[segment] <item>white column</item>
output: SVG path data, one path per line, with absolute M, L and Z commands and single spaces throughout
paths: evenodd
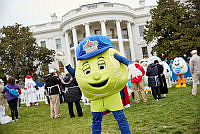
M 54 38 L 50 38 L 52 37 L 48 38 L 48 49 L 52 49 L 56 51 L 57 51 L 56 44 Z M 49 68 L 54 68 L 59 69 L 59 67 L 58 63 L 54 57 L 55 61 L 53 63 L 48 65 Z
M 53 38 L 48 38 L 48 45 L 47 43 L 48 47 L 49 48 L 55 50 L 56 50 L 56 45 L 53 44 Z
M 127 24 L 128 34 L 129 40 L 129 44 L 131 52 L 131 57 L 133 62 L 135 59 L 135 50 L 133 40 L 133 35 L 131 25 L 131 24 L 128 20 Z
M 69 36 L 67 30 L 65 33 L 65 52 L 64 50 L 66 58 L 68 63 L 72 65 L 72 61 L 70 60 L 72 60 L 71 55 L 71 53 L 69 41 Z
M 72 30 L 73 37 L 74 49 L 75 57 L 76 57 L 76 48 L 78 44 L 77 35 L 76 29 L 73 27 Z M 76 62 L 76 61 L 75 60 L 75 62 Z M 75 58 L 75 59 L 76 59 L 76 58 Z
M 151 57 L 152 56 L 151 52 L 152 50 L 151 45 L 147 45 L 148 55 L 148 57 Z
M 120 52 L 124 57 L 125 55 L 123 43 L 121 30 L 120 21 L 118 20 L 116 20 L 117 33 L 118 37 L 119 47 Z
M 132 28 L 133 32 L 132 30 L 133 38 L 133 42 L 135 51 L 136 49 L 135 54 L 135 58 L 139 58 L 141 54 L 139 51 L 139 48 L 136 41 L 139 37 L 139 33 L 138 28 L 134 23 L 132 26 Z
M 102 35 L 107 36 L 106 29 L 105 21 L 106 22 L 105 20 L 101 20 L 100 23 L 101 21 L 101 27 Z
M 85 26 L 86 37 L 90 36 L 90 32 L 89 23 L 86 23 L 84 24 Z

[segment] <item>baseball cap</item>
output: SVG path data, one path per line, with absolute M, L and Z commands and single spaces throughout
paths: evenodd
M 77 60 L 86 59 L 93 57 L 99 54 L 104 52 L 105 51 L 109 48 L 113 48 L 112 42 L 111 41 L 107 36 L 99 35 L 93 35 L 89 36 L 83 39 L 78 45 L 76 49 L 76 54 Z
M 49 72 L 50 74 L 55 72 L 56 71 L 52 68 L 48 70 L 50 71 Z
M 189 53 L 197 53 L 197 50 L 193 50 Z

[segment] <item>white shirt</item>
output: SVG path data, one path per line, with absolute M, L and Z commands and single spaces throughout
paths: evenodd
M 37 90 L 35 89 L 36 83 L 31 79 L 33 78 L 29 79 L 25 79 L 25 87 L 27 90 L 27 92 L 35 92 Z

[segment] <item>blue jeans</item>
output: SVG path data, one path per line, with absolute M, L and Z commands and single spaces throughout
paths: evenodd
M 113 114 L 115 118 L 118 121 L 118 125 L 120 129 L 121 133 L 122 134 L 131 134 L 128 123 L 127 119 L 125 118 L 123 110 L 118 110 L 120 111 L 112 111 Z M 103 112 L 92 112 L 93 116 L 92 130 L 92 134 L 101 134 L 101 123 L 103 115 Z

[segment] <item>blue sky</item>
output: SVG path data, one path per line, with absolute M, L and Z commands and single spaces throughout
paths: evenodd
M 60 20 L 62 16 L 63 15 L 67 12 L 73 9 L 77 8 L 81 5 L 91 3 L 102 2 L 106 2 L 121 3 L 126 4 L 134 8 L 139 6 L 138 3 L 139 0 L 0 0 L 0 28 L 4 26 L 10 25 L 14 25 L 16 23 L 23 24 L 23 26 L 33 25 L 38 24 L 49 22 L 51 21 L 50 13 L 51 14 L 56 13 L 58 17 L 58 20 Z M 156 3 L 156 0 L 146 0 L 146 5 L 151 5 Z

